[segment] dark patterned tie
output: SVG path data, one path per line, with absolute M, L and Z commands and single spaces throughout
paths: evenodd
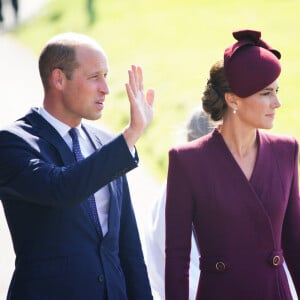
M 78 137 L 78 129 L 76 128 L 71 128 L 69 131 L 69 135 L 71 136 L 73 145 L 72 149 L 74 154 L 77 161 L 83 160 L 85 158 L 84 157 L 81 151 L 79 142 Z M 90 211 L 89 212 L 95 225 L 97 230 L 101 237 L 102 235 L 103 237 L 101 227 L 99 219 L 97 212 L 96 204 L 94 195 L 92 193 L 92 195 L 88 197 L 87 201 L 88 201 L 90 207 Z

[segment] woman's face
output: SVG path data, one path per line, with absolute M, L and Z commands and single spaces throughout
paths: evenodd
M 237 103 L 238 105 L 238 110 L 236 115 L 240 120 L 243 123 L 247 126 L 254 128 L 269 129 L 273 128 L 273 123 L 275 116 L 275 110 L 281 106 L 277 95 L 278 91 L 278 80 L 276 80 L 262 90 L 248 97 L 244 98 L 239 98 Z

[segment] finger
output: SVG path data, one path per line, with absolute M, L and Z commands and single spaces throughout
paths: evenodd
M 133 66 L 131 67 L 134 81 L 135 86 L 135 90 L 139 89 L 138 88 L 138 80 L 137 67 L 135 65 L 131 65 Z
M 139 65 L 137 68 L 137 85 L 139 89 L 139 90 L 143 91 L 144 88 L 143 83 L 143 74 L 142 69 Z
M 134 94 L 131 88 L 130 84 L 126 83 L 125 85 L 127 94 L 128 96 L 129 102 L 132 103 L 134 98 L 135 98 Z
M 151 106 L 153 106 L 154 101 L 155 93 L 154 89 L 149 89 L 146 94 L 146 99 L 147 103 Z
M 137 89 L 136 85 L 135 78 L 133 70 L 128 70 L 129 82 L 129 84 L 133 93 L 136 94 Z

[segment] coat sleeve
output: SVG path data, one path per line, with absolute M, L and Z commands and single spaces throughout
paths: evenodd
M 294 152 L 292 157 L 294 158 L 293 163 L 293 175 L 288 204 L 287 208 L 284 222 L 282 240 L 282 244 L 284 252 L 285 259 L 290 273 L 293 280 L 298 297 L 300 296 L 300 205 L 299 192 L 298 169 L 298 145 L 296 141 L 295 143 Z
M 84 160 L 65 166 L 63 166 L 56 149 L 46 141 L 34 136 L 28 141 L 8 131 L 2 131 L 0 134 L 0 192 L 3 199 L 12 196 L 21 200 L 47 206 L 70 206 L 85 200 L 88 196 L 100 189 L 108 183 L 124 174 L 137 166 L 137 159 L 133 158 L 122 135 L 117 137 L 108 143 Z
M 189 185 L 188 175 L 186 174 L 184 166 L 177 151 L 173 149 L 169 153 L 169 164 L 167 182 L 166 211 L 166 254 L 165 277 L 165 292 L 166 300 L 181 299 L 189 299 L 189 270 L 191 243 L 192 223 L 193 205 L 192 200 L 191 189 Z
M 143 299 L 144 300 L 149 300 L 153 299 L 150 286 L 146 265 L 145 263 L 140 239 L 134 211 L 132 206 L 131 199 L 126 176 L 123 176 L 123 194 L 122 192 L 123 197 L 122 202 L 120 227 L 119 244 L 119 254 L 122 268 L 124 273 L 126 284 L 126 288 L 128 299 L 137 300 Z

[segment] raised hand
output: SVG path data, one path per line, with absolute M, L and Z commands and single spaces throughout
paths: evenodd
M 141 67 L 133 65 L 128 72 L 129 78 L 129 82 L 125 84 L 128 97 L 130 104 L 130 121 L 127 127 L 124 129 L 123 134 L 127 143 L 129 148 L 132 149 L 139 138 L 152 121 L 153 117 L 154 90 L 152 89 L 147 90 L 146 96 L 145 96 L 143 84 L 143 75 Z

